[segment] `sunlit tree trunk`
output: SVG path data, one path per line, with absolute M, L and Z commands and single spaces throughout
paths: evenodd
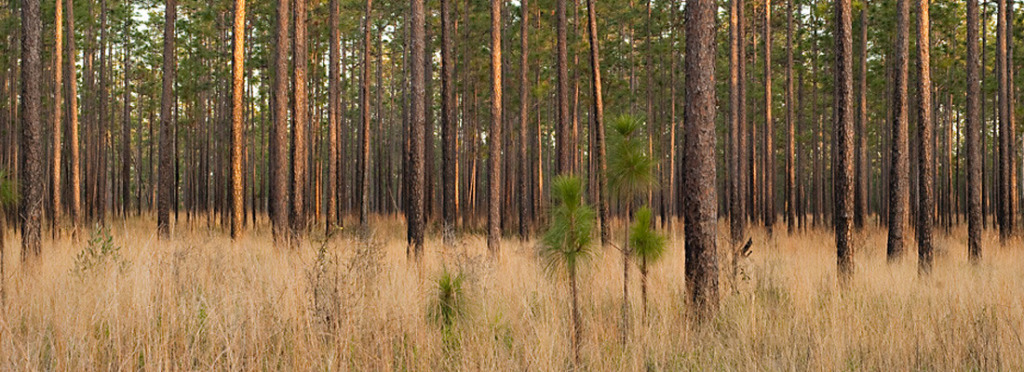
M 21 59 L 21 159 L 23 166 L 20 171 L 21 185 L 30 185 L 21 189 L 21 210 L 20 214 L 22 234 L 22 260 L 38 259 L 42 252 L 41 222 L 44 206 L 44 188 L 33 185 L 43 185 L 45 181 L 44 152 L 42 140 L 43 126 L 41 115 L 41 89 L 42 75 L 41 52 L 42 24 L 40 16 L 40 0 L 22 0 L 21 5 L 22 50 Z
M 929 5 L 928 0 L 918 0 L 917 30 L 918 68 L 918 106 L 917 110 L 918 118 L 918 128 L 919 194 L 919 206 L 917 220 L 917 231 L 919 272 L 927 274 L 931 270 L 933 258 L 932 235 L 934 197 L 933 193 L 932 150 L 930 143 L 935 131 L 931 116 L 932 99 L 931 92 L 930 49 L 929 36 Z
M 971 262 L 976 264 L 981 258 L 981 236 L 984 218 L 982 193 L 984 176 L 982 171 L 983 163 L 981 139 L 984 135 L 983 129 L 984 125 L 983 120 L 979 120 L 979 114 L 984 111 L 979 109 L 980 101 L 984 101 L 980 91 L 980 82 L 978 76 L 979 53 L 978 46 L 979 20 L 977 0 L 967 0 L 966 8 L 967 18 L 966 52 L 967 56 L 966 76 L 967 80 L 967 129 L 967 150 L 968 218 L 968 255 Z
M 233 27 L 233 54 L 232 77 L 232 111 L 231 144 L 231 233 L 232 239 L 238 239 L 242 234 L 244 215 L 244 191 L 242 167 L 243 145 L 243 111 L 244 75 L 245 38 L 245 0 L 235 0 L 235 10 Z
M 491 56 L 492 100 L 491 112 L 492 116 L 490 130 L 488 134 L 488 146 L 490 150 L 488 161 L 489 166 L 488 187 L 488 222 L 487 245 L 491 254 L 497 254 L 500 248 L 500 203 L 501 181 L 500 162 L 501 158 L 502 100 L 501 43 L 501 0 L 491 0 L 491 41 L 492 45 Z M 560 65 L 560 76 L 565 75 L 564 18 L 564 0 L 559 0 L 561 12 L 560 27 L 563 43 L 559 48 L 562 61 Z M 566 85 L 564 79 L 560 81 L 560 86 Z M 563 95 L 562 100 L 568 97 Z M 568 161 L 564 164 L 568 166 Z
M 425 49 L 425 27 L 424 0 L 411 0 L 411 58 L 410 63 L 411 83 L 410 130 L 409 134 L 410 148 L 410 160 L 408 166 L 412 168 L 410 174 L 412 178 L 407 191 L 409 195 L 408 200 L 411 205 L 407 206 L 407 219 L 410 226 L 410 245 L 407 253 L 410 257 L 419 260 L 423 249 L 424 219 L 424 208 L 425 152 L 424 133 L 426 129 L 425 94 L 425 67 L 423 62 L 426 57 Z

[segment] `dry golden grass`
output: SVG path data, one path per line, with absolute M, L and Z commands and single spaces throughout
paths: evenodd
M 0 370 L 97 370 L 120 369 L 165 370 L 566 370 L 571 362 L 567 289 L 563 278 L 545 273 L 532 245 L 506 239 L 499 260 L 488 260 L 482 237 L 465 235 L 456 247 L 444 248 L 434 234 L 427 242 L 424 261 L 418 265 L 406 262 L 403 224 L 382 220 L 369 243 L 344 234 L 333 239 L 319 260 L 317 237 L 293 250 L 273 246 L 265 227 L 233 244 L 222 231 L 178 227 L 173 241 L 157 242 L 150 219 L 136 219 L 112 227 L 112 235 L 128 265 L 101 265 L 77 274 L 72 268 L 88 239 L 47 242 L 42 262 L 26 269 L 17 260 L 16 240 L 8 239 L 7 300 L 0 312 Z M 1001 248 L 992 234 L 985 237 L 985 258 L 977 268 L 966 262 L 963 227 L 948 237 L 938 237 L 939 254 L 932 277 L 919 278 L 913 253 L 896 265 L 885 264 L 885 233 L 876 229 L 858 237 L 857 274 L 848 288 L 840 289 L 835 280 L 835 259 L 831 234 L 815 232 L 766 240 L 762 232 L 754 231 L 754 251 L 735 282 L 723 269 L 720 314 L 704 326 L 695 324 L 687 316 L 681 236 L 673 236 L 667 257 L 651 271 L 651 308 L 645 324 L 637 312 L 629 347 L 619 344 L 621 265 L 619 253 L 610 247 L 596 257 L 582 275 L 583 361 L 589 370 L 1024 370 L 1024 255 L 1017 240 L 1011 248 Z M 428 320 L 426 309 L 442 266 L 467 272 L 468 315 L 457 324 L 458 347 L 446 347 L 440 329 Z M 632 309 L 640 311 L 638 296 Z

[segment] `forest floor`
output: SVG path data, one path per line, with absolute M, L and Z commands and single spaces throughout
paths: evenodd
M 112 223 L 107 245 L 102 234 L 84 230 L 79 239 L 64 238 L 45 242 L 42 262 L 22 266 L 16 237 L 7 237 L 5 301 L 0 310 L 0 370 L 509 370 L 565 370 L 571 367 L 568 287 L 563 276 L 548 273 L 536 254 L 536 243 L 505 239 L 498 258 L 489 259 L 482 236 L 463 236 L 454 247 L 446 247 L 429 231 L 422 263 L 407 261 L 403 226 L 399 220 L 379 220 L 368 241 L 345 232 L 323 244 L 322 232 L 293 248 L 275 248 L 265 225 L 232 244 L 224 230 L 178 225 L 171 241 L 157 241 L 152 217 Z M 681 235 L 672 236 L 666 257 L 650 269 L 648 316 L 643 317 L 637 269 L 631 271 L 632 325 L 627 346 L 621 345 L 622 260 L 616 248 L 601 249 L 581 273 L 582 363 L 589 370 L 1024 370 L 1024 251 L 1019 240 L 1002 249 L 993 230 L 984 237 L 984 258 L 977 267 L 967 263 L 964 226 L 947 235 L 938 230 L 936 267 L 930 277 L 918 277 L 914 248 L 901 263 L 886 264 L 884 230 L 873 228 L 856 236 L 856 275 L 846 288 L 836 284 L 833 236 L 822 230 L 767 239 L 762 231 L 753 231 L 753 253 L 732 279 L 729 257 L 721 256 L 721 308 L 716 318 L 700 325 L 689 318 L 686 304 Z M 429 316 L 442 268 L 463 273 L 464 314 L 447 333 Z

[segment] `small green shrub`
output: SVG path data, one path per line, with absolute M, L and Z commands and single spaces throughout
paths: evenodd
M 114 244 L 112 235 L 107 227 L 101 227 L 93 231 L 92 235 L 87 244 L 76 256 L 74 263 L 73 273 L 80 276 L 92 272 L 103 269 L 112 265 L 121 271 L 126 270 L 130 262 L 121 256 L 121 247 Z

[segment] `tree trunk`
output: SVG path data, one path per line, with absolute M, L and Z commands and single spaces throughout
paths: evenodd
M 127 218 L 130 207 L 131 196 L 130 187 L 130 172 L 132 168 L 131 135 L 131 66 L 130 62 L 131 42 L 130 38 L 126 37 L 124 45 L 123 65 L 124 71 L 124 83 L 123 100 L 124 108 L 122 120 L 121 153 L 122 170 L 121 175 L 121 212 L 123 217 Z M 125 35 L 128 35 L 131 29 L 131 17 L 127 17 L 123 31 Z M 131 5 L 130 0 L 127 4 Z
M 65 44 L 65 51 L 66 59 L 64 76 L 68 76 L 65 80 L 68 108 L 68 123 L 67 140 L 70 150 L 69 180 L 70 214 L 73 235 L 77 233 L 77 226 L 82 215 L 81 208 L 81 184 L 79 132 L 78 93 L 75 41 L 75 37 L 68 37 Z M 72 0 L 66 0 L 65 5 L 67 13 L 65 17 L 67 35 L 74 35 L 74 6 Z
M 685 189 L 689 191 L 684 198 L 685 212 L 685 223 L 686 281 L 692 305 L 701 318 L 710 319 L 718 310 L 718 266 L 716 236 L 717 232 L 717 213 L 715 181 L 715 90 L 714 63 L 716 51 L 715 40 L 715 21 L 716 3 L 710 0 L 691 0 L 686 4 L 685 23 L 686 46 L 685 55 L 685 98 L 684 118 L 686 127 L 684 160 L 686 165 L 684 179 Z
M 368 225 L 370 185 L 369 181 L 370 165 L 370 117 L 369 98 L 370 92 L 369 71 L 371 40 L 371 22 L 372 0 L 366 0 L 363 35 L 363 62 L 361 68 L 360 107 L 361 113 L 361 149 L 359 177 L 360 175 L 360 225 L 365 229 Z
M 789 234 L 794 234 L 796 225 L 795 222 L 795 205 L 798 200 L 794 191 L 796 184 L 794 169 L 795 151 L 794 108 L 795 103 L 794 99 L 793 84 L 793 68 L 794 64 L 793 57 L 793 13 L 792 0 L 787 0 L 787 28 L 786 43 L 787 47 L 786 76 L 786 107 L 787 141 L 786 198 L 787 196 L 786 206 L 787 230 Z
M 231 238 L 237 240 L 242 233 L 244 218 L 244 191 L 242 167 L 243 145 L 243 111 L 245 38 L 245 0 L 235 0 L 235 7 L 233 37 L 232 93 L 231 158 Z
M 309 116 L 307 78 L 306 70 L 308 66 L 307 29 L 306 21 L 307 17 L 307 7 L 306 0 L 294 0 L 294 28 L 293 61 L 294 75 L 292 84 L 293 88 L 292 162 L 291 197 L 291 225 L 292 233 L 297 235 L 302 234 L 306 226 L 306 217 L 304 187 L 307 175 L 306 152 L 306 133 Z
M 21 4 L 22 45 L 21 67 L 21 161 L 23 165 L 20 171 L 21 184 L 28 186 L 22 188 L 21 197 L 22 261 L 39 259 L 41 252 L 41 224 L 44 202 L 43 188 L 32 186 L 45 184 L 44 155 L 42 140 L 43 125 L 41 121 L 41 90 L 40 83 L 43 79 L 41 59 L 41 32 L 40 4 L 39 0 L 24 0 Z
M 342 226 L 343 217 L 340 212 L 338 197 L 341 186 L 339 180 L 344 170 L 340 165 L 341 159 L 339 155 L 339 128 L 341 124 L 340 88 L 340 42 L 339 17 L 340 7 L 339 0 L 329 0 L 329 28 L 330 32 L 329 49 L 328 135 L 328 182 L 325 227 L 328 234 L 337 226 Z
M 500 164 L 501 157 L 502 95 L 501 32 L 501 0 L 491 0 L 491 37 L 492 47 L 491 54 L 492 98 L 492 119 L 488 139 L 490 152 L 488 160 L 489 166 L 488 189 L 488 228 L 487 245 L 491 255 L 496 255 L 500 248 L 500 206 L 501 180 Z M 561 12 L 560 27 L 563 42 L 559 48 L 562 59 L 560 76 L 564 75 L 565 61 L 564 32 L 564 0 L 559 0 Z M 560 80 L 560 86 L 565 85 L 565 80 Z
M 887 260 L 892 262 L 902 258 L 905 244 L 908 215 L 909 182 L 908 177 L 909 169 L 908 158 L 907 89 L 909 14 L 908 0 L 897 0 L 896 7 L 896 37 L 894 46 L 893 63 L 894 68 L 893 79 L 894 88 L 891 103 L 891 115 L 892 131 L 889 206 L 889 229 L 887 247 Z
M 741 113 L 743 109 L 740 102 L 742 94 L 740 90 L 742 85 L 740 75 L 743 62 L 741 52 L 742 48 L 741 22 L 740 17 L 742 13 L 742 0 L 732 0 L 730 4 L 730 54 L 729 58 L 730 70 L 729 80 L 730 118 L 730 156 L 729 160 L 731 188 L 730 205 L 730 222 L 731 242 L 733 246 L 740 244 L 745 234 L 746 215 L 743 210 L 745 203 L 745 193 L 743 188 L 745 176 L 743 169 L 743 149 L 742 145 L 743 127 L 741 120 Z
M 772 235 L 775 217 L 774 176 L 774 148 L 773 144 L 774 130 L 774 125 L 772 117 L 772 79 L 771 30 L 771 0 L 765 0 L 763 35 L 765 60 L 764 65 L 764 104 L 765 116 L 764 139 L 764 165 L 763 176 L 764 190 L 763 194 L 764 210 L 764 221 L 768 236 Z
M 271 214 L 273 235 L 275 240 L 280 241 L 286 237 L 289 221 L 288 183 L 289 167 L 287 162 L 288 136 L 288 97 L 287 93 L 289 82 L 288 76 L 289 26 L 289 0 L 278 0 L 276 16 L 277 17 L 276 42 L 273 82 L 273 104 L 274 122 L 269 144 L 271 181 Z
M 984 136 L 983 121 L 979 119 L 979 114 L 984 111 L 979 109 L 981 93 L 980 84 L 978 77 L 979 52 L 978 47 L 978 26 L 979 20 L 977 0 L 968 0 L 966 5 L 967 21 L 967 62 L 966 70 L 967 80 L 967 129 L 967 144 L 968 232 L 968 255 L 971 262 L 976 263 L 980 261 L 981 255 L 981 237 L 984 217 L 982 203 L 982 194 L 984 177 L 982 171 L 983 162 L 981 140 Z
M 934 196 L 933 189 L 932 150 L 930 144 L 934 131 L 930 113 L 932 105 L 930 59 L 929 27 L 929 5 L 928 0 L 918 0 L 917 32 L 918 64 L 918 132 L 919 190 L 919 206 L 917 218 L 918 261 L 919 273 L 926 274 L 930 272 L 932 266 L 933 256 L 932 235 Z
M 51 204 L 52 214 L 51 225 L 52 235 L 55 239 L 59 234 L 59 222 L 62 208 L 61 203 L 61 134 L 62 112 L 63 105 L 62 101 L 63 69 L 63 25 L 62 21 L 63 13 L 62 0 L 55 0 L 55 25 L 54 63 L 53 67 L 54 79 L 53 112 L 51 133 L 52 137 L 51 189 Z
M 867 36 L 867 3 L 863 3 L 860 13 L 860 56 L 859 97 L 858 102 L 857 139 L 855 152 L 856 162 L 856 178 L 854 210 L 854 225 L 859 229 L 863 229 L 868 211 L 867 203 L 868 195 L 868 182 L 869 172 L 867 156 L 867 113 L 867 55 L 868 51 Z
M 570 114 L 568 101 L 569 91 L 568 84 L 566 12 L 566 0 L 556 0 L 556 51 L 557 85 L 556 94 L 557 108 L 556 131 L 557 167 L 557 174 L 568 174 L 572 172 L 571 158 L 574 146 L 571 142 Z
M 175 77 L 175 44 L 176 0 L 166 0 L 165 11 L 164 37 L 163 46 L 162 87 L 160 121 L 159 173 L 158 219 L 157 223 L 159 236 L 164 239 L 170 239 L 170 212 L 174 178 L 172 164 L 173 159 L 172 148 L 172 118 L 173 92 Z
M 596 0 L 588 0 L 588 33 L 590 46 L 592 98 L 594 103 L 592 115 L 596 149 L 592 151 L 597 169 L 597 188 L 593 192 L 597 204 L 601 243 L 606 245 L 610 240 L 610 234 L 608 206 L 604 195 L 607 191 L 606 166 L 605 126 L 603 116 L 604 107 L 600 61 L 599 37 L 597 29 Z
M 522 0 L 521 7 L 521 32 L 520 37 L 521 45 L 520 68 L 520 119 L 518 143 L 519 157 L 518 177 L 519 207 L 519 237 L 524 240 L 528 239 L 529 233 L 528 211 L 532 201 L 528 196 L 527 181 L 529 171 L 529 160 L 527 156 L 529 107 L 530 103 L 529 68 L 529 40 L 528 36 L 529 26 L 529 0 Z
M 108 86 L 107 19 L 107 5 L 106 0 L 101 0 L 100 19 L 101 34 L 100 39 L 100 86 L 97 124 L 95 130 L 96 139 L 95 144 L 97 148 L 95 160 L 96 164 L 94 170 L 96 179 L 94 184 L 96 218 L 102 226 L 105 222 L 107 186 L 106 180 L 107 174 L 107 139 L 109 91 Z
M 407 206 L 407 218 L 410 229 L 410 245 L 407 254 L 415 260 L 419 260 L 423 251 L 424 227 L 424 217 L 425 145 L 424 141 L 426 122 L 425 71 L 424 60 L 426 56 L 425 49 L 425 19 L 424 0 L 411 0 L 411 59 L 409 63 L 411 75 L 410 139 L 410 161 L 408 165 L 411 169 L 410 175 L 412 179 L 407 191 L 410 195 L 408 199 L 411 205 Z

